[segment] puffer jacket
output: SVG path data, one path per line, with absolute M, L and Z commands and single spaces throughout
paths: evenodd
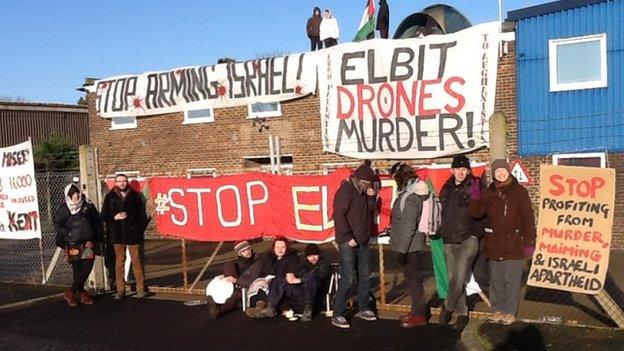
M 73 215 L 65 204 L 61 204 L 55 212 L 53 224 L 56 231 L 56 238 L 55 242 L 57 247 L 64 248 L 69 244 L 83 244 L 89 241 L 95 243 L 100 242 L 102 237 L 102 223 L 97 210 L 92 203 L 85 199 L 80 210 Z
M 425 235 L 418 231 L 418 225 L 420 220 L 423 203 L 427 196 L 416 195 L 415 190 L 418 179 L 412 179 L 406 186 L 404 190 L 399 193 L 393 205 L 390 232 L 390 244 L 393 250 L 403 253 L 419 251 L 424 249 Z
M 473 236 L 480 238 L 483 236 L 483 222 L 470 216 L 468 208 L 470 203 L 470 197 L 469 190 L 471 182 L 476 178 L 470 174 L 460 184 L 456 185 L 454 176 L 451 176 L 444 185 L 440 193 L 440 199 L 442 206 L 442 220 L 440 230 L 440 234 L 445 244 L 458 244 Z
M 471 203 L 469 207 L 469 214 L 477 218 L 486 216 L 485 252 L 489 260 L 525 259 L 524 246 L 535 246 L 536 232 L 534 214 L 528 192 L 524 187 L 519 184 L 513 175 L 509 175 L 512 183 L 501 189 L 497 189 L 495 181 L 485 190 L 481 199 Z

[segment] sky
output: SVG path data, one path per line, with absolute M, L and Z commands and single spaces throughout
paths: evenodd
M 0 1 L 0 99 L 8 98 L 47 103 L 75 103 L 84 94 L 76 90 L 86 77 L 103 78 L 125 74 L 136 74 L 187 66 L 215 64 L 219 57 L 228 57 L 243 60 L 270 55 L 309 51 L 309 41 L 306 35 L 305 25 L 315 6 L 331 9 L 340 26 L 340 42 L 351 41 L 356 32 L 366 0 L 267 0 L 261 1 L 239 0 L 219 1 L 215 0 L 193 1 L 136 0 L 33 1 Z M 422 0 L 388 0 L 390 11 L 390 37 L 405 17 L 430 5 L 444 3 L 459 9 L 474 24 L 499 20 L 497 0 L 430 1 Z M 509 11 L 549 2 L 537 0 L 503 0 L 503 20 Z

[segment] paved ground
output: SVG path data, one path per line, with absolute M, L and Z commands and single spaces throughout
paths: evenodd
M 163 350 L 167 349 L 198 350 L 335 350 L 412 350 L 416 348 L 426 350 L 460 350 L 460 332 L 432 325 L 410 330 L 404 330 L 398 327 L 397 322 L 384 320 L 375 322 L 353 321 L 351 330 L 341 330 L 331 326 L 327 317 L 320 316 L 308 323 L 288 321 L 282 317 L 263 320 L 250 320 L 241 312 L 234 312 L 217 321 L 208 321 L 205 306 L 188 307 L 177 301 L 165 301 L 153 299 L 140 300 L 129 297 L 117 303 L 109 296 L 98 298 L 95 305 L 70 308 L 62 301 L 2 314 L 0 320 L 0 350 Z
M 13 283 L 0 282 L 0 306 L 4 306 L 22 301 L 44 297 L 60 293 L 64 291 L 67 287 L 48 285 L 13 284 Z

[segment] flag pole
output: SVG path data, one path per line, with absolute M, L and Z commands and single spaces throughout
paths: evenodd
M 503 50 L 502 45 L 502 28 L 503 24 L 502 13 L 502 1 L 504 0 L 498 0 L 498 4 L 499 24 L 499 58 L 502 57 Z

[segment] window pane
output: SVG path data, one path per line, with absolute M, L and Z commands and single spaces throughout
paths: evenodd
M 209 109 L 201 109 L 197 110 L 191 110 L 187 111 L 187 115 L 188 119 L 199 118 L 206 118 L 211 117 L 211 110 Z
M 560 84 L 582 82 L 593 81 L 597 81 L 601 79 L 601 64 L 600 41 L 595 40 L 579 43 L 561 44 L 557 45 L 557 82 Z
M 135 122 L 135 118 L 133 117 L 115 117 L 112 119 L 114 124 L 117 125 L 134 124 Z
M 279 111 L 278 110 L 278 105 L 277 101 L 272 103 L 256 103 L 252 105 L 252 113 L 269 112 Z
M 558 165 L 569 166 L 597 167 L 600 168 L 601 166 L 601 157 L 573 157 L 571 158 L 562 158 L 558 159 Z

